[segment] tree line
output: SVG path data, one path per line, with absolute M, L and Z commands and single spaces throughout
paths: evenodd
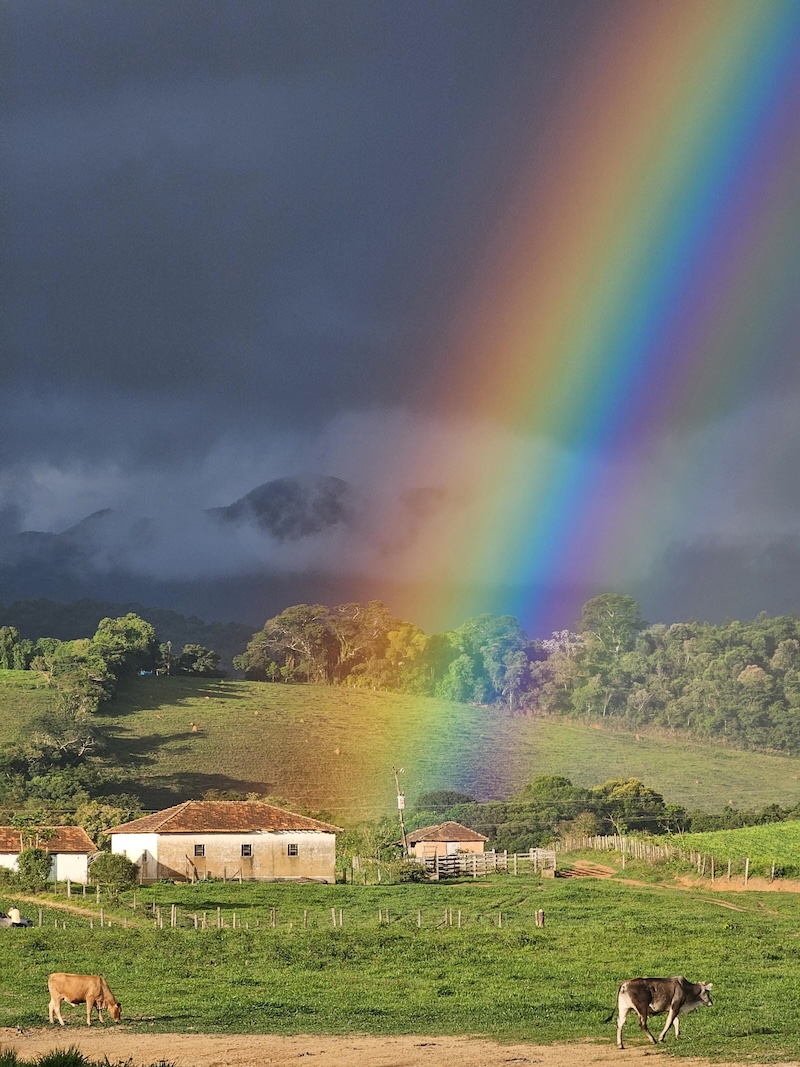
M 614 778 L 590 787 L 575 786 L 566 776 L 535 776 L 520 792 L 504 801 L 480 802 L 466 794 L 451 790 L 424 793 L 405 811 L 405 831 L 453 820 L 486 836 L 488 848 L 520 853 L 534 847 L 545 847 L 560 837 L 623 834 L 679 835 L 685 832 L 738 828 L 800 818 L 800 805 L 786 809 L 774 804 L 758 809 L 739 809 L 728 807 L 716 814 L 667 803 L 662 795 L 635 778 Z M 396 854 L 398 843 L 398 824 L 396 820 L 385 818 L 348 830 L 337 844 L 344 854 L 358 854 L 380 860 Z
M 478 615 L 450 632 L 429 636 L 412 624 L 394 617 L 382 603 L 292 606 L 266 622 L 234 663 L 250 679 L 337 684 L 407 692 L 531 713 L 544 712 L 589 719 L 615 718 L 634 728 L 652 726 L 755 748 L 800 753 L 800 621 L 794 616 L 769 617 L 763 613 L 750 622 L 646 624 L 633 597 L 605 593 L 586 602 L 574 631 L 563 630 L 545 639 L 532 639 L 513 616 Z

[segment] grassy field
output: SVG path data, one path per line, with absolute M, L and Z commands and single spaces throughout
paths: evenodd
M 3 975 L 0 1026 L 41 1026 L 47 1010 L 46 977 L 52 970 L 103 971 L 119 1000 L 129 1025 L 151 1031 L 209 1031 L 282 1033 L 475 1034 L 534 1042 L 585 1040 L 613 1041 L 613 1025 L 602 1022 L 614 1005 L 617 983 L 635 974 L 684 974 L 692 980 L 714 981 L 715 1006 L 690 1015 L 671 1051 L 736 1060 L 796 1058 L 800 1053 L 800 999 L 790 996 L 800 966 L 799 897 L 696 893 L 582 880 L 540 881 L 509 876 L 492 882 L 381 887 L 201 884 L 193 886 L 159 885 L 137 892 L 138 911 L 127 913 L 133 925 L 89 929 L 87 917 L 67 917 L 67 929 L 53 927 L 55 913 L 45 909 L 42 928 L 6 931 L 0 939 L 0 970 Z M 225 929 L 156 929 L 141 907 L 145 900 L 178 905 L 182 925 L 194 911 L 214 918 L 220 907 Z M 343 927 L 333 929 L 330 910 L 342 908 Z M 628 1045 L 644 1044 L 637 1027 L 631 1023 Z M 545 928 L 535 927 L 535 910 L 545 911 Z M 378 910 L 390 912 L 391 925 L 378 924 Z M 454 926 L 443 925 L 444 909 L 453 909 Z M 269 927 L 273 907 L 277 926 Z M 719 906 L 732 901 L 738 910 Z
M 426 698 L 331 687 L 147 678 L 128 684 L 106 714 L 114 735 L 113 754 L 127 765 L 148 806 L 159 806 L 202 794 L 207 788 L 228 788 L 268 794 L 347 823 L 395 810 L 393 766 L 403 767 L 402 784 L 411 800 L 430 789 L 458 789 L 482 799 L 505 799 L 537 774 L 563 774 L 577 784 L 591 785 L 613 777 L 637 776 L 664 794 L 668 801 L 718 811 L 728 802 L 749 807 L 775 802 L 787 805 L 800 802 L 800 760 L 692 743 L 633 736 L 574 723 L 513 716 L 501 711 Z
M 17 742 L 23 737 L 28 724 L 54 703 L 54 694 L 46 685 L 39 673 L 28 671 L 0 670 L 0 742 Z
M 696 850 L 723 861 L 750 858 L 750 874 L 769 874 L 773 863 L 780 872 L 795 878 L 800 876 L 800 821 L 788 821 L 772 824 L 735 829 L 682 835 L 681 847 Z
M 668 802 L 715 811 L 730 802 L 739 807 L 758 807 L 774 802 L 787 806 L 800 802 L 800 760 L 682 741 L 634 735 L 577 723 L 514 716 L 502 711 L 427 698 L 321 686 L 300 686 L 177 678 L 137 678 L 128 682 L 102 716 L 111 736 L 109 755 L 129 777 L 128 789 L 139 794 L 147 808 L 163 807 L 214 788 L 265 794 L 347 824 L 395 810 L 393 766 L 405 768 L 401 781 L 410 801 L 430 789 L 458 789 L 481 799 L 506 799 L 537 774 L 563 774 L 577 784 L 592 785 L 613 777 L 637 776 L 664 795 Z M 21 739 L 29 722 L 53 700 L 52 690 L 28 688 L 38 677 L 30 672 L 1 672 L 0 677 L 0 743 Z

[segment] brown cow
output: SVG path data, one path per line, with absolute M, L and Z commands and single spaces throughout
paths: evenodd
M 663 1041 L 670 1027 L 674 1027 L 676 1039 L 680 1034 L 680 1016 L 703 1005 L 712 1006 L 712 1000 L 709 992 L 713 983 L 689 983 L 682 975 L 669 978 L 634 978 L 621 983 L 618 992 L 617 1046 L 623 1049 L 622 1030 L 628 1011 L 636 1011 L 640 1026 L 655 1045 L 656 1041 L 647 1025 L 648 1016 L 667 1012 L 667 1019 L 657 1041 Z M 613 1017 L 613 1012 L 607 1021 Z
M 121 1006 L 116 1000 L 103 975 L 86 975 L 57 972 L 48 976 L 48 988 L 50 993 L 49 1014 L 50 1023 L 54 1024 L 54 1015 L 64 1027 L 60 1007 L 62 999 L 73 1006 L 85 1002 L 87 1011 L 87 1025 L 91 1026 L 91 1010 L 96 1007 L 100 1021 L 104 1022 L 102 1014 L 103 1008 L 109 1012 L 113 1020 L 119 1022 L 121 1015 Z

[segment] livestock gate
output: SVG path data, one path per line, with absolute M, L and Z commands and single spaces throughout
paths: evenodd
M 524 853 L 510 853 L 506 851 L 486 851 L 481 853 L 463 852 L 457 851 L 445 856 L 429 857 L 425 859 L 426 869 L 436 878 L 467 876 L 477 877 L 498 872 L 514 874 L 545 872 L 555 873 L 556 865 L 556 855 L 555 850 L 532 848 Z

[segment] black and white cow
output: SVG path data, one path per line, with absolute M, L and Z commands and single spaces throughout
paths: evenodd
M 636 1011 L 640 1026 L 655 1045 L 656 1041 L 647 1025 L 648 1016 L 667 1012 L 667 1019 L 657 1041 L 663 1041 L 670 1027 L 674 1027 L 676 1039 L 679 1035 L 681 1016 L 703 1005 L 711 1006 L 712 1000 L 709 992 L 713 983 L 690 983 L 682 975 L 669 978 L 651 978 L 639 977 L 627 980 L 621 984 L 618 991 L 617 1010 L 617 1046 L 623 1049 L 622 1029 L 629 1011 Z M 606 1021 L 613 1019 L 613 1014 Z

